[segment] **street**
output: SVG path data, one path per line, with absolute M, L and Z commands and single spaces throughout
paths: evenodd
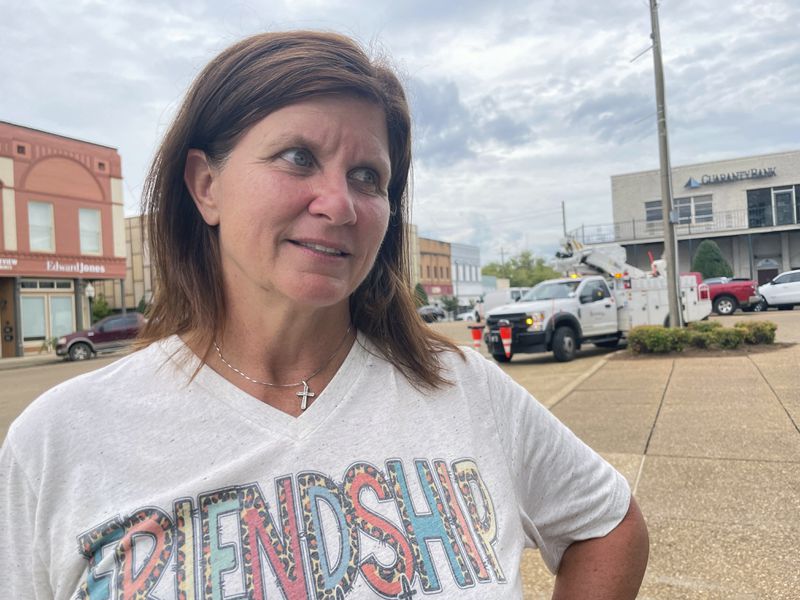
M 664 600 L 797 599 L 800 588 L 800 430 L 800 385 L 800 325 L 800 310 L 712 318 L 730 326 L 738 320 L 770 320 L 778 324 L 776 346 L 751 353 L 742 352 L 636 357 L 625 352 L 585 348 L 573 362 L 557 363 L 551 354 L 519 355 L 501 367 L 524 386 L 586 442 L 605 457 L 628 479 L 649 524 L 652 554 L 639 598 Z M 118 355 L 77 363 L 59 363 L 0 371 L 0 425 L 4 434 L 10 421 L 42 391 L 69 377 L 109 364 Z M 534 551 L 527 551 L 522 564 L 525 600 L 550 598 L 553 580 Z M 460 344 L 471 345 L 470 332 L 463 321 L 431 325 Z

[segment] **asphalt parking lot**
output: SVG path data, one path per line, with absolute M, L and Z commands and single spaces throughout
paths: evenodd
M 648 522 L 651 539 L 650 561 L 639 598 L 665 600 L 800 599 L 800 422 L 800 309 L 711 318 L 729 326 L 742 319 L 770 320 L 778 324 L 776 347 L 755 352 L 716 352 L 711 355 L 641 357 L 589 347 L 570 363 L 557 363 L 550 354 L 518 355 L 502 368 L 523 385 L 583 439 L 623 473 L 631 485 Z M 531 551 L 522 560 L 525 600 L 550 598 L 553 579 L 535 552 Z M 440 323 L 433 326 L 462 343 L 470 344 L 469 332 L 463 323 Z

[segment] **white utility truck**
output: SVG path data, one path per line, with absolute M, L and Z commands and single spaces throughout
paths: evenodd
M 669 309 L 665 261 L 654 261 L 651 271 L 645 272 L 625 262 L 625 249 L 617 245 L 584 247 L 574 240 L 564 240 L 564 251 L 557 253 L 556 268 L 567 274 L 565 278 L 544 281 L 530 290 L 517 302 L 499 307 L 487 312 L 484 340 L 492 356 L 499 362 L 509 362 L 513 354 L 552 351 L 558 361 L 571 361 L 584 343 L 602 347 L 614 347 L 625 340 L 629 329 L 639 325 L 668 325 Z M 680 298 L 684 323 L 706 319 L 712 309 L 708 287 L 694 275 L 682 275 L 680 279 Z

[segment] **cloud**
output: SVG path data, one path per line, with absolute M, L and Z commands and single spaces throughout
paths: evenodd
M 565 202 L 568 228 L 611 222 L 610 175 L 658 167 L 652 55 L 630 61 L 650 44 L 650 15 L 646 3 L 621 0 L 593 3 L 582 0 L 505 1 L 501 3 L 415 0 L 379 3 L 362 0 L 276 0 L 268 3 L 171 0 L 77 0 L 73 2 L 4 0 L 0 34 L 4 42 L 0 65 L 0 119 L 117 147 L 123 159 L 127 213 L 134 214 L 149 161 L 185 90 L 199 70 L 218 52 L 243 36 L 267 29 L 314 28 L 341 31 L 390 56 L 407 83 L 414 124 L 414 215 L 420 230 L 440 239 L 479 244 L 485 261 L 527 245 L 549 257 L 561 236 L 561 202 Z M 798 148 L 800 125 L 800 37 L 796 34 L 800 5 L 793 0 L 670 0 L 660 5 L 672 163 L 682 164 Z

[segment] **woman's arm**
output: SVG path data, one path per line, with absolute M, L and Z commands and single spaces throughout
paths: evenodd
M 636 598 L 647 564 L 649 549 L 649 541 L 646 523 L 635 501 L 632 496 L 628 511 L 621 522 L 607 536 L 577 542 L 569 546 L 563 556 L 556 579 L 552 600 L 627 600 Z

